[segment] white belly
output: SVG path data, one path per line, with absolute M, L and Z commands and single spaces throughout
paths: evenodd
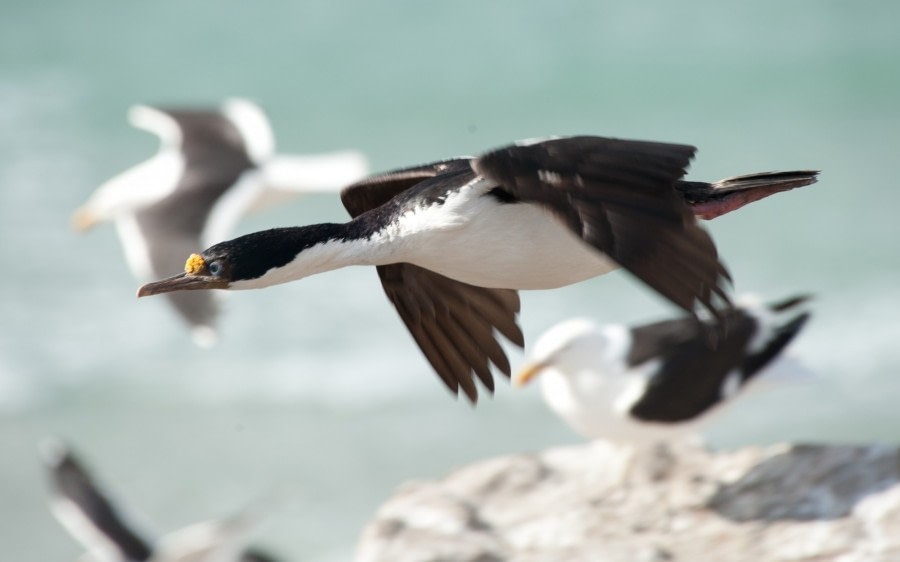
M 618 267 L 616 263 L 584 242 L 548 211 L 539 205 L 524 203 L 504 204 L 489 196 L 483 196 L 477 185 L 464 188 L 459 195 L 451 197 L 442 205 L 419 211 L 409 216 L 407 235 L 403 236 L 406 261 L 469 284 L 493 288 L 528 289 L 547 289 L 560 287 L 604 274 Z M 465 190 L 473 190 L 477 195 L 467 194 Z
M 607 374 L 592 371 L 564 374 L 551 368 L 540 374 L 542 392 L 547 403 L 568 425 L 583 436 L 594 439 L 603 439 L 619 443 L 646 446 L 664 440 L 677 438 L 698 431 L 696 422 L 666 423 L 645 422 L 629 416 L 630 403 L 624 409 L 620 399 L 631 381 L 621 374 Z

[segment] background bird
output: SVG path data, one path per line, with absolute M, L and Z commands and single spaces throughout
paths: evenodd
M 256 549 L 246 548 L 250 536 L 260 523 L 263 515 L 259 506 L 253 506 L 226 518 L 198 523 L 168 534 L 153 542 L 147 540 L 131 527 L 110 499 L 95 482 L 84 466 L 64 444 L 56 439 L 46 439 L 41 445 L 42 456 L 49 474 L 53 496 L 51 502 L 52 512 L 69 533 L 87 549 L 87 559 L 96 562 L 273 562 L 274 558 Z
M 626 443 L 649 444 L 678 435 L 692 434 L 725 402 L 764 377 L 770 380 L 793 377 L 806 372 L 800 365 L 785 357 L 784 350 L 809 320 L 810 313 L 801 309 L 808 297 L 800 296 L 766 306 L 757 303 L 754 297 L 744 297 L 736 307 L 722 314 L 720 318 L 703 321 L 694 316 L 671 319 L 630 328 L 619 324 L 600 325 L 586 318 L 571 319 L 557 324 L 541 335 L 514 380 L 520 386 L 539 376 L 545 402 L 576 431 L 589 438 L 599 438 Z
M 352 265 L 375 265 L 386 293 L 434 369 L 455 394 L 460 387 L 473 403 L 478 398 L 473 372 L 491 392 L 495 388 L 488 364 L 492 363 L 508 376 L 509 362 L 494 335 L 494 329 L 520 347 L 524 340 L 516 319 L 519 308 L 518 289 L 550 289 L 581 281 L 622 267 L 682 309 L 692 311 L 698 306 L 716 312 L 715 302 L 727 303 L 728 275 L 707 232 L 697 224 L 691 205 L 705 205 L 723 212 L 739 207 L 732 198 L 746 190 L 761 190 L 765 194 L 816 182 L 816 171 L 755 174 L 712 184 L 680 181 L 696 148 L 684 145 L 582 136 L 525 141 L 477 157 L 447 160 L 367 178 L 343 190 L 341 199 L 354 220 L 340 224 L 328 223 L 263 231 L 218 244 L 188 258 L 183 274 L 140 287 L 138 296 L 188 290 L 261 288 Z M 698 195 L 694 201 L 686 202 L 686 191 Z
M 342 151 L 310 155 L 276 154 L 274 137 L 268 120 L 259 106 L 245 99 L 230 99 L 217 108 L 196 108 L 133 106 L 128 118 L 134 126 L 156 134 L 162 143 L 153 157 L 114 177 L 99 187 L 73 215 L 73 227 L 82 232 L 103 221 L 114 221 L 130 268 L 136 277 L 144 281 L 162 276 L 181 266 L 184 255 L 198 247 L 225 239 L 243 214 L 302 193 L 337 191 L 368 173 L 367 159 L 357 151 Z M 189 326 L 198 345 L 210 345 L 216 341 L 215 324 L 217 309 L 213 294 L 170 294 L 169 299 L 176 311 Z

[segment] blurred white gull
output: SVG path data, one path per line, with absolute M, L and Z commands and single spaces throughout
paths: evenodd
M 767 306 L 759 305 L 753 297 L 742 297 L 733 310 L 723 311 L 721 320 L 705 322 L 691 315 L 631 328 L 619 324 L 599 325 L 589 319 L 577 318 L 559 323 L 542 334 L 514 381 L 521 386 L 540 374 L 542 393 L 547 404 L 577 432 L 587 437 L 640 446 L 650 445 L 678 436 L 693 436 L 730 398 L 763 378 L 770 380 L 801 378 L 810 374 L 799 364 L 781 354 L 808 320 L 810 313 L 796 309 L 809 299 L 805 295 Z
M 79 560 L 100 562 L 275 562 L 274 558 L 258 550 L 247 548 L 247 543 L 265 515 L 263 505 L 253 505 L 229 517 L 197 523 L 163 536 L 154 543 L 146 540 L 129 526 L 110 499 L 93 480 L 84 467 L 64 444 L 55 438 L 48 438 L 41 443 L 40 449 L 50 477 L 52 490 L 51 509 L 58 520 L 76 540 L 86 548 L 88 552 Z
M 369 168 L 365 155 L 353 150 L 307 155 L 276 154 L 274 137 L 268 119 L 259 106 L 245 99 L 229 99 L 218 108 L 192 108 L 133 106 L 128 116 L 132 125 L 155 134 L 161 139 L 160 147 L 155 156 L 104 182 L 73 215 L 73 228 L 84 231 L 99 222 L 114 221 L 131 271 L 143 282 L 182 268 L 185 255 L 227 238 L 242 215 L 294 195 L 313 192 L 335 192 L 365 176 Z M 168 295 L 176 311 L 191 327 L 195 342 L 203 347 L 216 342 L 215 321 L 218 307 L 211 292 L 197 292 Z

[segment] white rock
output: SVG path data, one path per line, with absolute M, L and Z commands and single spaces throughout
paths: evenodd
M 713 453 L 682 443 L 655 450 L 637 450 L 596 442 L 587 444 L 488 460 L 459 469 L 440 481 L 405 483 L 381 508 L 364 531 L 357 553 L 358 562 L 562 562 L 762 561 L 885 562 L 900 560 L 900 448 L 880 446 L 778 446 Z

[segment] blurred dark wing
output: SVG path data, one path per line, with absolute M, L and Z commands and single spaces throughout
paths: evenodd
M 693 312 L 697 302 L 716 314 L 713 300 L 716 296 L 728 303 L 724 286 L 728 280 L 727 271 L 719 261 L 713 240 L 697 223 L 688 206 L 674 189 L 674 183 L 683 176 L 695 150 L 692 146 L 591 137 L 567 137 L 521 146 L 515 145 L 490 152 L 474 160 L 472 165 L 476 172 L 497 182 L 515 198 L 540 203 L 553 210 L 582 239 L 606 254 L 655 290 L 685 310 Z
M 269 553 L 254 547 L 255 548 L 249 548 L 242 553 L 240 557 L 240 562 L 278 562 L 278 559 Z
M 54 513 L 71 534 L 90 551 L 95 553 L 107 551 L 110 546 L 121 553 L 120 560 L 137 561 L 147 560 L 151 554 L 150 547 L 125 524 L 111 503 L 93 482 L 90 476 L 73 455 L 69 451 L 61 450 L 56 452 L 49 462 L 50 475 L 55 495 L 54 502 L 55 506 Z
M 639 350 L 628 357 L 632 366 L 652 360 L 661 362 L 649 381 L 644 394 L 631 408 L 630 414 L 644 421 L 671 422 L 685 421 L 698 416 L 724 398 L 722 391 L 727 377 L 733 373 L 741 377 L 740 368 L 747 356 L 748 347 L 757 327 L 756 320 L 742 311 L 726 311 L 720 325 L 707 325 L 694 318 L 671 320 L 632 329 L 632 345 Z M 709 336 L 714 331 L 716 335 L 714 345 Z
M 663 357 L 667 351 L 686 342 L 700 337 L 700 332 L 708 328 L 692 315 L 680 318 L 665 320 L 632 328 L 632 344 L 626 359 L 627 364 L 630 368 L 655 358 Z
M 523 335 L 515 319 L 520 306 L 517 292 L 513 290 L 484 288 L 461 283 L 420 267 L 408 264 L 393 264 L 377 267 L 383 288 L 425 356 L 450 390 L 457 394 L 460 387 L 473 404 L 477 401 L 477 391 L 472 375 L 473 371 L 489 391 L 493 392 L 494 384 L 489 367 L 489 361 L 509 378 L 510 364 L 494 333 L 495 329 L 519 347 L 524 345 Z
M 522 333 L 516 322 L 520 299 L 515 291 L 477 287 L 456 281 L 417 266 L 402 263 L 376 267 L 386 294 L 429 362 L 450 390 L 457 394 L 460 388 L 473 403 L 478 400 L 473 372 L 490 392 L 494 391 L 494 383 L 489 367 L 491 362 L 507 376 L 511 375 L 509 362 L 494 333 L 495 329 L 517 345 L 524 346 Z M 412 187 L 428 181 L 421 189 L 441 193 L 449 182 L 470 180 L 473 175 L 467 158 L 459 158 L 391 172 L 365 179 L 344 189 L 340 197 L 353 218 L 381 206 Z M 444 181 L 437 176 L 444 176 L 453 180 Z

